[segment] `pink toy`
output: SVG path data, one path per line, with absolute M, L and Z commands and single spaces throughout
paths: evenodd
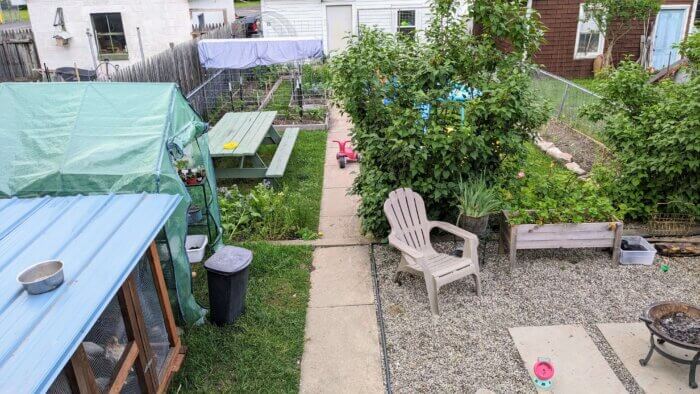
M 351 148 L 349 140 L 340 141 L 334 140 L 339 146 L 339 151 L 336 156 L 339 163 L 340 169 L 345 168 L 348 161 L 355 162 L 359 161 L 360 157 L 358 153 Z
M 551 381 L 554 375 L 554 367 L 550 360 L 545 358 L 538 358 L 538 360 L 534 366 L 534 373 L 536 377 L 534 381 L 537 386 L 542 389 L 549 389 L 553 383 Z
M 538 359 L 534 366 L 534 372 L 538 379 L 543 380 L 550 380 L 554 375 L 554 368 L 550 361 L 546 359 Z

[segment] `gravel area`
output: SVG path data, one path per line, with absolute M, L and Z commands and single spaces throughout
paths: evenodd
M 534 387 L 507 330 L 511 327 L 568 324 L 582 324 L 619 378 L 631 393 L 642 392 L 596 327 L 596 323 L 619 322 L 636 322 L 641 311 L 652 302 L 671 298 L 700 305 L 700 258 L 669 259 L 657 257 L 654 266 L 611 266 L 609 253 L 589 249 L 518 251 L 518 267 L 509 273 L 506 257 L 497 253 L 497 242 L 488 242 L 486 267 L 482 267 L 482 299 L 475 297 L 473 280 L 468 278 L 443 287 L 439 295 L 441 315 L 435 318 L 431 315 L 423 279 L 405 274 L 402 287 L 392 282 L 400 254 L 385 244 L 374 248 L 393 390 L 398 393 L 417 392 L 474 392 L 482 387 L 500 393 L 535 392 Z M 452 241 L 437 244 L 437 250 L 450 251 L 456 246 Z M 669 271 L 664 273 L 659 269 L 662 262 L 670 265 Z
M 610 153 L 592 140 L 570 128 L 565 124 L 555 120 L 550 120 L 545 127 L 543 127 L 539 134 L 545 140 L 554 143 L 557 148 L 573 156 L 573 161 L 577 163 L 588 173 L 595 163 L 600 160 L 604 160 Z

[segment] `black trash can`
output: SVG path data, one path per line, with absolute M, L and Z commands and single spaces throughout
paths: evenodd
M 215 324 L 219 325 L 232 324 L 245 311 L 245 299 L 247 288 L 249 269 L 253 256 L 252 251 L 242 248 L 230 246 L 225 246 L 218 251 L 205 262 L 204 267 L 207 271 L 210 306 L 210 320 Z

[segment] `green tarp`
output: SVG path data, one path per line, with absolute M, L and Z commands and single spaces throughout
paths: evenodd
M 184 320 L 190 324 L 203 321 L 204 311 L 194 298 L 191 286 L 191 271 L 183 242 L 188 230 L 186 215 L 192 197 L 178 175 L 173 163 L 183 151 L 188 152 L 197 165 L 203 165 L 207 170 L 209 201 L 199 204 L 209 204 L 218 234 L 221 233 L 219 208 L 216 197 L 215 177 L 205 132 L 207 126 L 190 106 L 174 84 L 163 83 L 3 83 L 0 87 L 0 198 L 33 196 L 148 192 L 183 195 L 183 200 L 165 227 L 169 250 L 160 248 L 167 280 Z M 220 237 L 214 242 L 217 249 L 221 244 Z

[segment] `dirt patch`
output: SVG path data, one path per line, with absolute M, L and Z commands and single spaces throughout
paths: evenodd
M 552 143 L 562 151 L 571 154 L 574 162 L 578 163 L 586 172 L 590 171 L 596 162 L 609 160 L 611 156 L 610 152 L 598 143 L 586 136 L 578 132 L 569 126 L 552 118 L 543 128 L 540 133 L 541 138 Z

